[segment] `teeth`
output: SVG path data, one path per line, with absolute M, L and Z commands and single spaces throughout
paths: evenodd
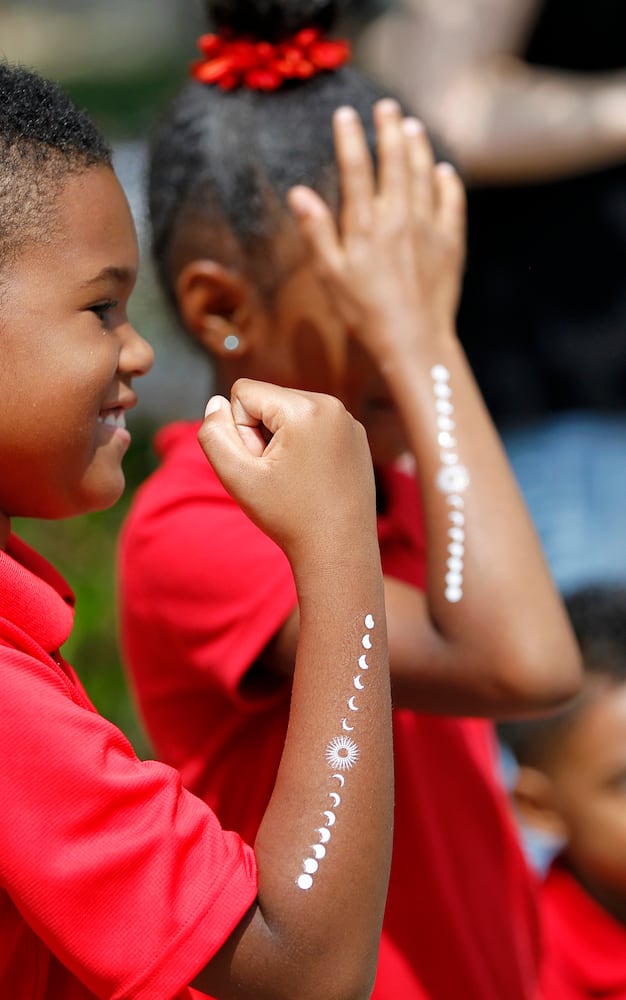
M 126 428 L 125 414 L 124 411 L 110 411 L 104 416 L 98 416 L 98 422 L 112 427 L 121 428 Z

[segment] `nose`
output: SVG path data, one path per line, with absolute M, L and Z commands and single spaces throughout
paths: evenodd
M 147 374 L 152 368 L 154 361 L 154 352 L 149 343 L 137 332 L 133 326 L 129 323 L 126 328 L 122 341 L 122 347 L 119 360 L 119 370 L 131 377 L 138 377 Z

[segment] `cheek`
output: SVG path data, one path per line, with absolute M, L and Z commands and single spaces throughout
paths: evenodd
M 295 368 L 304 378 L 309 390 L 340 395 L 345 375 L 346 364 L 345 351 L 345 337 L 335 324 L 315 323 L 304 319 L 299 321 L 292 333 L 293 352 Z
M 571 811 L 569 822 L 571 836 L 568 848 L 568 855 L 573 865 L 593 879 L 626 891 L 626 795 L 616 791 L 588 792 Z

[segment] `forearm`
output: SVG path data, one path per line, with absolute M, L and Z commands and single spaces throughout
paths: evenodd
M 387 362 L 387 378 L 403 419 L 409 444 L 416 460 L 423 501 L 427 548 L 426 628 L 412 633 L 416 651 L 412 656 L 400 631 L 407 612 L 393 615 L 395 625 L 390 628 L 390 652 L 395 703 L 418 709 L 504 716 L 551 707 L 575 692 L 579 670 L 578 653 L 560 599 L 549 574 L 537 536 L 499 440 L 455 334 L 446 330 L 442 336 L 411 340 Z
M 523 183 L 568 176 L 621 162 L 626 156 L 626 72 L 586 75 L 538 67 L 525 62 L 522 55 L 528 35 L 541 6 L 538 0 L 469 0 L 458 8 L 452 0 L 414 4 L 412 13 L 381 20 L 366 34 L 362 44 L 362 59 L 421 116 L 443 143 L 469 183 Z
M 389 682 L 384 604 L 377 543 L 374 531 L 369 542 L 355 537 L 350 546 L 334 545 L 331 531 L 329 551 L 307 561 L 305 572 L 296 571 L 301 621 L 288 734 L 272 800 L 262 822 L 255 846 L 259 870 L 258 905 L 236 949 L 231 974 L 240 985 L 237 992 L 221 992 L 217 996 L 292 997 L 296 982 L 299 997 L 366 997 L 373 981 L 387 884 L 391 847 L 393 791 Z M 216 989 L 209 979 L 203 987 Z
M 616 164 L 626 159 L 626 74 L 619 72 L 593 78 L 535 67 L 509 56 L 480 67 L 470 67 L 449 80 L 435 99 L 426 102 L 424 112 L 451 152 L 468 182 L 475 184 L 529 183 L 576 175 Z

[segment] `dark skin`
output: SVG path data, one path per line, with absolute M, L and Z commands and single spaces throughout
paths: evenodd
M 386 463 L 408 452 L 417 466 L 424 506 L 428 561 L 428 585 L 424 593 L 397 580 L 384 579 L 394 705 L 419 711 L 504 718 L 546 711 L 573 696 L 581 679 L 579 654 L 559 596 L 551 580 L 537 537 L 456 335 L 454 323 L 463 265 L 465 207 L 463 189 L 456 173 L 446 165 L 436 165 L 425 132 L 415 120 L 403 121 L 396 103 L 383 100 L 375 109 L 380 170 L 377 178 L 358 118 L 348 110 L 335 115 L 337 157 L 342 184 L 343 207 L 338 225 L 322 200 L 309 189 L 294 188 L 289 200 L 299 231 L 285 224 L 285 248 L 293 251 L 294 267 L 269 305 L 241 271 L 210 261 L 189 261 L 176 279 L 179 305 L 185 324 L 214 357 L 219 383 L 225 388 L 243 374 L 334 393 L 365 426 L 375 463 Z M 451 604 L 444 596 L 449 557 L 449 508 L 435 481 L 441 463 L 431 370 L 437 363 L 447 366 L 454 395 L 457 450 L 471 477 L 464 499 L 464 591 L 462 600 Z M 251 683 L 273 683 L 272 678 L 291 676 L 300 620 L 296 609 L 252 670 Z M 238 350 L 229 353 L 223 346 L 228 333 L 238 336 Z

